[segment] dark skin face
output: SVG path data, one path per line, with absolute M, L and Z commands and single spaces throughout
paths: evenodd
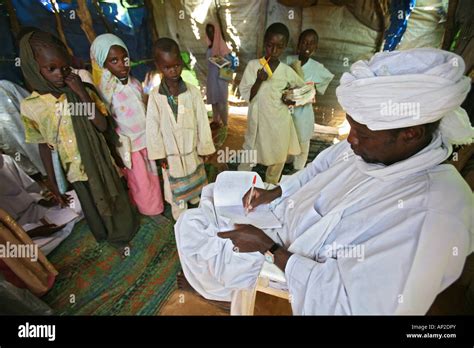
M 35 59 L 39 66 L 41 75 L 49 82 L 58 88 L 65 87 L 66 84 L 65 79 L 71 72 L 70 64 L 69 60 L 65 54 L 56 49 L 50 49 L 42 48 L 37 52 L 35 54 Z
M 206 34 L 210 41 L 211 41 L 211 45 L 208 47 L 212 47 L 212 44 L 214 40 L 214 26 L 209 24 L 206 27 Z
M 171 89 L 175 86 L 177 87 L 183 67 L 183 62 L 179 53 L 180 52 L 165 52 L 158 50 L 155 54 L 155 64 L 157 68 L 162 74 L 165 81 L 169 88 Z
M 303 64 L 307 62 L 311 55 L 314 53 L 317 48 L 317 44 L 318 44 L 316 35 L 312 33 L 307 33 L 307 34 L 303 36 L 298 45 L 298 51 L 299 59 Z
M 270 56 L 270 62 L 278 62 L 280 57 L 286 48 L 287 44 L 287 40 L 283 34 L 270 33 L 264 43 L 265 49 L 265 57 L 267 61 Z
M 124 48 L 120 46 L 114 45 L 109 50 L 107 57 L 105 61 L 104 66 L 106 68 L 114 75 L 118 78 L 124 83 L 126 83 L 129 75 L 130 69 L 130 61 L 127 52 Z
M 401 161 L 410 157 L 429 144 L 431 140 L 431 136 L 426 133 L 426 129 L 423 125 L 410 127 L 400 130 L 398 133 L 391 130 L 386 130 L 372 131 L 367 126 L 357 122 L 347 115 L 347 119 L 351 127 L 350 133 L 347 139 L 354 153 L 362 158 L 365 162 L 372 163 L 380 163 L 388 165 Z

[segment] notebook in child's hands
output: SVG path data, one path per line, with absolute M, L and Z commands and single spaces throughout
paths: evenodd
M 224 67 L 231 64 L 231 62 L 223 57 L 221 56 L 216 56 L 212 57 L 209 57 L 209 61 L 213 64 L 220 68 Z
M 269 204 L 260 205 L 252 211 L 245 215 L 245 210 L 243 206 L 242 199 L 245 194 L 251 187 L 254 176 L 257 176 L 255 188 L 264 188 L 264 184 L 260 176 L 256 172 L 236 171 L 226 171 L 221 173 L 217 176 L 214 188 L 214 204 L 218 224 L 221 231 L 234 229 L 234 224 L 250 224 L 262 229 L 269 228 L 278 228 L 282 226 L 281 222 L 277 218 L 271 209 Z

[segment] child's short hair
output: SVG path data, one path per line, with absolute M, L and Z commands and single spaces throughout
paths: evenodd
M 298 41 L 298 45 L 300 44 L 302 40 L 306 35 L 311 34 L 315 35 L 316 39 L 316 42 L 320 41 L 319 40 L 319 36 L 315 30 L 313 29 L 305 29 L 299 36 Z
M 179 57 L 180 53 L 180 49 L 179 46 L 176 41 L 172 40 L 174 39 L 163 37 L 165 38 L 160 38 L 154 43 L 153 50 L 154 56 L 156 55 L 158 50 L 159 51 L 169 53 L 176 53 Z
M 277 22 L 272 24 L 266 29 L 264 37 L 264 41 L 268 40 L 270 35 L 275 34 L 280 34 L 285 37 L 286 42 L 288 43 L 289 39 L 289 30 L 285 24 Z

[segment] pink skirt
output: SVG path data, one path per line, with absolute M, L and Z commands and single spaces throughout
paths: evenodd
M 132 169 L 124 168 L 123 172 L 128 184 L 131 201 L 136 205 L 140 213 L 144 215 L 157 215 L 162 213 L 164 209 L 163 197 L 157 172 L 156 163 L 148 159 L 146 148 L 132 153 L 131 154 Z

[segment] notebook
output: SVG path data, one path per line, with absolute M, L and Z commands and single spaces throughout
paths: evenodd
M 226 171 L 221 173 L 217 176 L 214 188 L 214 203 L 217 222 L 221 231 L 234 229 L 234 224 L 250 224 L 261 229 L 278 228 L 282 225 L 268 204 L 260 205 L 253 211 L 245 215 L 242 199 L 245 194 L 251 187 L 254 176 L 257 176 L 255 188 L 265 188 L 264 184 L 260 176 L 256 172 L 236 171 Z

